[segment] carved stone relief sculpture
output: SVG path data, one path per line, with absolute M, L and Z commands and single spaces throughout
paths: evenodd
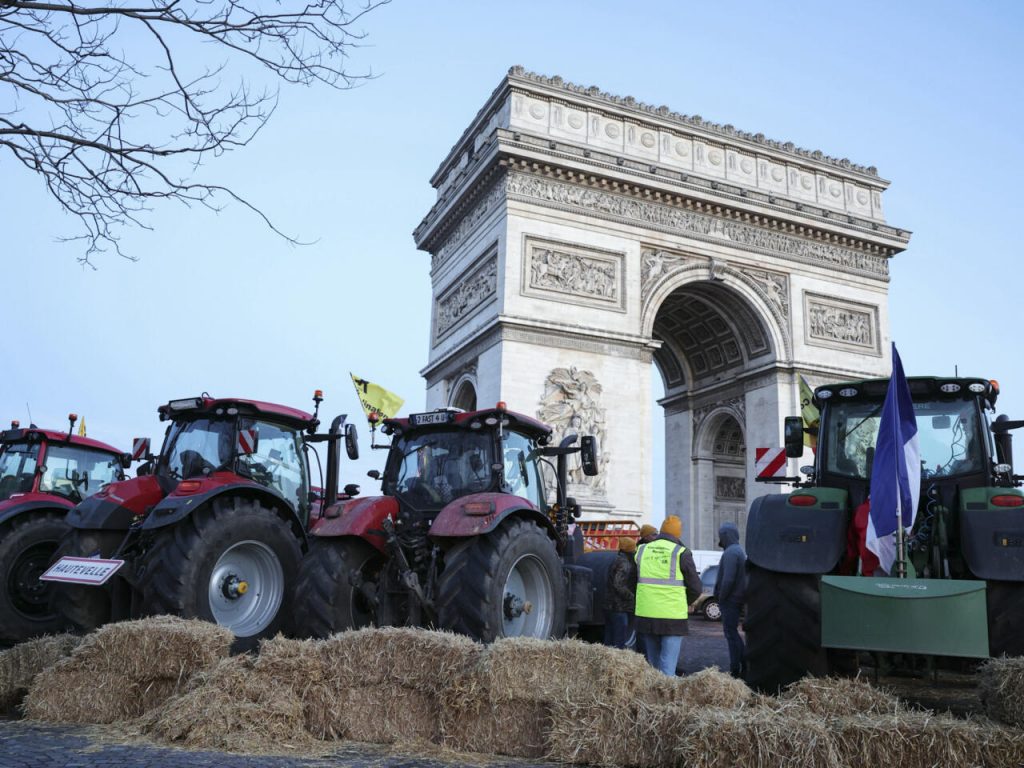
M 547 377 L 537 414 L 540 420 L 552 426 L 554 439 L 556 443 L 570 433 L 596 436 L 599 448 L 599 473 L 595 476 L 584 476 L 578 453 L 569 456 L 569 494 L 582 490 L 584 495 L 604 497 L 605 491 L 605 476 L 609 455 L 606 444 L 606 412 L 601 403 L 602 387 L 592 372 L 572 367 L 566 368 L 555 368 Z
M 466 278 L 449 290 L 436 302 L 435 340 L 439 340 L 451 330 L 453 326 L 495 294 L 497 286 L 497 255 L 493 255 Z
M 876 328 L 878 308 L 805 293 L 805 326 L 808 343 L 816 343 L 823 346 L 855 348 L 879 354 Z
M 623 298 L 622 254 L 602 252 L 580 246 L 571 246 L 525 237 L 524 294 L 531 295 L 541 293 L 558 295 L 558 300 L 615 309 L 624 309 Z
M 715 495 L 716 499 L 727 501 L 744 501 L 746 492 L 746 482 L 744 477 L 737 477 L 718 475 L 715 478 Z

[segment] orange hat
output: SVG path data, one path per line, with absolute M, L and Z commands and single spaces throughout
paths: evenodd
M 618 538 L 618 548 L 620 552 L 631 553 L 635 553 L 637 548 L 637 542 L 633 539 L 627 536 L 623 536 Z
M 640 529 L 640 538 L 642 539 L 647 537 L 656 535 L 658 533 L 658 529 L 654 526 L 649 524 L 643 524 Z
M 682 528 L 681 519 L 677 516 L 671 515 L 666 517 L 661 526 L 660 532 L 678 538 L 681 536 Z

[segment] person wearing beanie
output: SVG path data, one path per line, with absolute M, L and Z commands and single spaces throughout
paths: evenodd
M 691 552 L 681 541 L 682 523 L 679 517 L 672 515 L 665 518 L 658 535 L 652 541 L 639 545 L 636 555 L 637 579 L 635 610 L 638 639 L 642 642 L 648 662 L 666 675 L 675 676 L 683 638 L 689 632 L 687 623 L 689 603 L 693 602 L 701 595 L 702 587 Z
M 720 525 L 718 546 L 724 550 L 719 564 L 714 591 L 714 595 L 721 609 L 722 614 L 723 632 L 727 642 L 730 660 L 730 672 L 733 677 L 740 678 L 745 676 L 746 671 L 744 642 L 738 631 L 739 618 L 745 599 L 746 584 L 745 551 L 739 543 L 739 532 L 736 524 L 728 521 Z
M 626 648 L 633 632 L 636 580 L 635 554 L 637 547 L 636 541 L 629 537 L 623 536 L 618 539 L 618 555 L 609 567 L 605 595 L 605 626 L 604 643 L 609 646 L 619 648 Z
M 644 524 L 640 529 L 639 543 L 642 544 L 652 541 L 657 536 L 659 531 L 655 526 L 648 524 Z

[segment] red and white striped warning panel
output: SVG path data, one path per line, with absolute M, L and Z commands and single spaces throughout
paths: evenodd
M 757 479 L 785 478 L 787 459 L 784 448 L 755 448 L 755 474 Z
M 247 429 L 240 429 L 238 433 L 238 451 L 243 455 L 251 455 L 256 452 L 257 436 L 257 431 L 254 427 Z
M 133 438 L 132 459 L 136 461 L 141 461 L 149 454 L 150 444 L 150 438 Z

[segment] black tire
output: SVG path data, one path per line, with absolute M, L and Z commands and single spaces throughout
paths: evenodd
M 828 673 L 828 657 L 820 642 L 821 632 L 819 579 L 818 575 L 788 574 L 769 571 L 748 563 L 747 614 L 744 624 L 746 639 L 747 682 L 755 689 L 767 693 L 774 693 L 806 675 L 823 676 Z
M 1024 582 L 989 581 L 986 586 L 987 598 L 989 643 L 991 656 L 996 657 L 1004 655 L 1013 656 L 1024 656 Z
M 717 600 L 713 598 L 705 602 L 702 608 L 702 614 L 704 619 L 709 621 L 720 622 L 722 621 L 722 615 L 721 608 Z
M 49 567 L 59 543 L 69 529 L 64 522 L 64 512 L 55 510 L 24 513 L 13 518 L 0 528 L 0 605 L 0 641 L 15 643 L 43 634 L 59 632 L 66 626 L 52 606 L 52 582 L 39 581 L 39 576 Z
M 560 637 L 565 634 L 567 604 L 565 579 L 554 542 L 539 526 L 528 520 L 510 517 L 491 533 L 466 540 L 447 551 L 437 590 L 438 620 L 441 628 L 461 633 L 484 642 L 490 642 L 502 636 Z M 529 603 L 529 610 L 521 610 L 516 600 Z
M 286 613 L 293 599 L 297 574 L 302 554 L 300 543 L 290 525 L 273 510 L 254 500 L 237 498 L 218 499 L 198 509 L 179 523 L 155 532 L 152 545 L 136 568 L 142 615 L 170 614 L 218 623 L 232 630 L 236 634 L 235 650 L 248 650 L 256 647 L 260 639 L 272 636 L 281 630 Z
M 292 623 L 292 633 L 299 637 L 325 638 L 342 631 L 374 625 L 374 611 L 367 598 L 352 582 L 352 571 L 357 571 L 369 590 L 375 591 L 376 580 L 384 560 L 383 555 L 366 542 L 352 538 L 314 539 L 300 567 Z
M 112 607 L 111 588 L 109 583 L 103 586 L 88 586 L 65 584 L 54 584 L 51 599 L 51 607 L 69 629 L 81 633 L 88 633 L 111 621 Z M 107 559 L 114 553 L 124 538 L 125 533 L 121 531 L 110 531 L 70 529 L 61 541 L 53 557 L 54 562 L 64 556 L 89 557 L 96 555 Z

